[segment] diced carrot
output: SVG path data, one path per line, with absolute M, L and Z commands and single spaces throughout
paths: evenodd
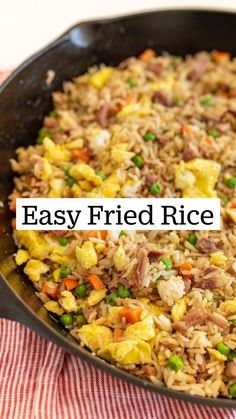
M 182 126 L 182 134 L 186 137 L 191 137 L 192 135 L 192 127 L 189 125 L 186 124 Z
M 11 223 L 12 229 L 15 230 L 16 228 L 16 218 L 12 218 Z
M 230 60 L 231 56 L 229 52 L 221 51 L 215 51 L 212 53 L 212 57 L 214 61 L 218 63 L 222 62 L 226 62 Z
M 9 207 L 12 212 L 16 212 L 16 199 L 22 197 L 19 195 L 15 195 L 12 199 L 11 203 L 10 203 Z
M 212 144 L 214 141 L 212 137 L 210 136 L 206 136 L 205 139 L 208 144 Z
M 231 98 L 236 98 L 236 87 L 235 87 L 231 89 L 229 95 L 227 95 Z
M 99 277 L 97 275 L 93 274 L 93 275 L 88 276 L 87 281 L 88 279 L 88 282 L 92 285 L 94 289 L 98 291 L 99 290 L 100 290 L 104 288 L 104 284 L 103 283 Z
M 49 296 L 54 297 L 56 297 L 59 285 L 53 282 L 49 281 L 47 281 L 43 286 L 42 290 L 41 291 Z
M 101 239 L 104 240 L 106 239 L 107 235 L 107 230 L 93 230 L 89 231 L 86 235 L 86 238 L 97 238 L 99 237 L 99 233 L 100 233 Z
M 223 92 L 220 92 L 220 96 L 227 99 L 232 96 L 228 95 L 230 94 L 226 92 L 221 91 Z
M 156 55 L 154 50 L 153 50 L 149 48 L 145 50 L 139 55 L 139 59 L 142 61 L 147 62 L 151 60 Z
M 184 263 L 180 266 L 180 270 L 182 275 L 184 278 L 189 279 L 193 278 L 194 276 L 193 274 L 189 272 L 189 273 L 185 271 L 191 271 L 191 270 L 193 267 L 191 263 L 187 262 L 186 262 Z
M 140 319 L 141 314 L 142 310 L 139 306 L 137 309 L 133 309 L 126 307 L 125 307 L 118 313 L 118 317 L 121 319 L 124 318 L 126 319 L 126 323 L 133 323 L 131 324 L 138 322 Z
M 231 202 L 229 206 L 231 208 L 236 208 L 236 202 Z
M 36 178 L 33 176 L 30 177 L 28 182 L 30 187 L 34 187 L 36 182 Z
M 124 105 L 125 106 L 132 103 L 136 103 L 137 101 L 137 97 L 135 95 L 131 94 L 129 95 L 125 98 Z
M 116 328 L 115 330 L 114 328 L 113 336 L 113 340 L 115 341 L 119 340 L 119 338 L 123 335 L 124 331 L 122 329 L 118 328 Z
M 78 281 L 72 277 L 66 277 L 68 278 L 64 278 L 63 281 L 67 290 L 69 290 L 69 291 L 77 287 Z
M 87 151 L 82 149 L 80 150 L 75 150 L 73 153 L 73 159 L 76 160 L 82 160 L 86 163 L 88 163 L 90 159 L 90 158 L 87 152 L 85 152 Z

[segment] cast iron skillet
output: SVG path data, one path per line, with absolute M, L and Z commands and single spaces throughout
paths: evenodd
M 229 51 L 236 56 L 236 15 L 232 13 L 207 11 L 179 10 L 174 11 L 166 10 L 112 19 L 78 23 L 44 49 L 23 63 L 5 82 L 0 88 L 0 154 L 1 158 L 0 183 L 0 199 L 5 204 L 0 210 L 0 278 L 0 316 L 21 322 L 46 338 L 99 368 L 142 387 L 164 395 L 193 402 L 224 407 L 235 408 L 236 404 L 234 400 L 220 398 L 214 399 L 193 396 L 156 385 L 128 374 L 100 359 L 95 357 L 88 351 L 80 347 L 73 338 L 61 330 L 56 322 L 48 314 L 34 293 L 34 289 L 27 279 L 22 278 L 22 273 L 16 269 L 12 255 L 15 249 L 11 236 L 10 215 L 7 209 L 7 197 L 12 187 L 12 175 L 9 164 L 9 158 L 13 156 L 16 147 L 34 143 L 38 130 L 42 124 L 43 116 L 48 113 L 52 105 L 50 97 L 51 92 L 62 88 L 62 82 L 86 71 L 89 66 L 103 62 L 110 65 L 115 65 L 127 57 L 138 54 L 148 47 L 154 48 L 158 53 L 165 51 L 178 55 L 200 51 L 216 49 Z M 45 82 L 48 69 L 55 70 L 56 76 L 49 87 Z

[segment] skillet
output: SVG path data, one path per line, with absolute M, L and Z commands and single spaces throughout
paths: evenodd
M 29 280 L 23 277 L 22 273 L 15 265 L 13 255 L 15 248 L 11 235 L 11 215 L 7 207 L 7 197 L 12 188 L 12 176 L 9 161 L 17 147 L 34 143 L 38 130 L 42 124 L 43 117 L 52 107 L 50 93 L 61 88 L 63 82 L 85 72 L 89 66 L 103 62 L 109 65 L 115 65 L 127 57 L 140 54 L 145 48 L 152 48 L 158 53 L 166 51 L 176 55 L 183 55 L 201 50 L 211 51 L 212 49 L 225 50 L 236 56 L 236 14 L 229 12 L 223 12 L 192 10 L 162 10 L 110 19 L 78 23 L 38 53 L 31 57 L 15 70 L 0 88 L 0 155 L 1 159 L 0 182 L 0 200 L 3 204 L 0 208 L 0 317 L 19 321 L 44 337 L 106 372 L 142 387 L 167 396 L 201 404 L 232 408 L 236 408 L 236 401 L 222 398 L 214 399 L 195 396 L 165 388 L 131 375 L 94 356 L 87 350 L 79 346 L 72 336 L 61 330 L 57 322 L 49 316 L 42 304 L 35 295 L 35 290 Z M 55 77 L 50 85 L 46 83 L 48 69 L 55 71 Z

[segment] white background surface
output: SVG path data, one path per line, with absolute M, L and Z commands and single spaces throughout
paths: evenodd
M 137 12 L 143 10 L 170 7 L 184 7 L 230 9 L 236 10 L 236 0 L 160 0 L 0 0 L 0 69 L 15 66 L 21 62 L 30 55 L 48 43 L 58 35 L 63 32 L 71 25 L 81 20 L 97 17 L 102 17 L 123 14 L 129 12 Z

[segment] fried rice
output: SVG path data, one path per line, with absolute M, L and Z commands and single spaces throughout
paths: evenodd
M 137 376 L 176 390 L 207 397 L 236 397 L 236 192 L 236 61 L 229 53 L 217 51 L 209 53 L 203 52 L 183 58 L 167 54 L 157 55 L 151 50 L 146 50 L 138 57 L 130 57 L 115 68 L 103 65 L 89 69 L 87 73 L 64 84 L 63 92 L 53 92 L 54 109 L 44 119 L 44 124 L 34 145 L 16 150 L 17 158 L 10 161 L 16 174 L 14 190 L 10 197 L 10 209 L 14 211 L 16 197 L 103 197 L 107 198 L 124 197 L 221 197 L 221 231 L 200 232 L 186 231 L 39 231 L 14 231 L 14 237 L 19 249 L 16 254 L 16 262 L 33 283 L 47 310 L 84 346 L 96 355 Z

